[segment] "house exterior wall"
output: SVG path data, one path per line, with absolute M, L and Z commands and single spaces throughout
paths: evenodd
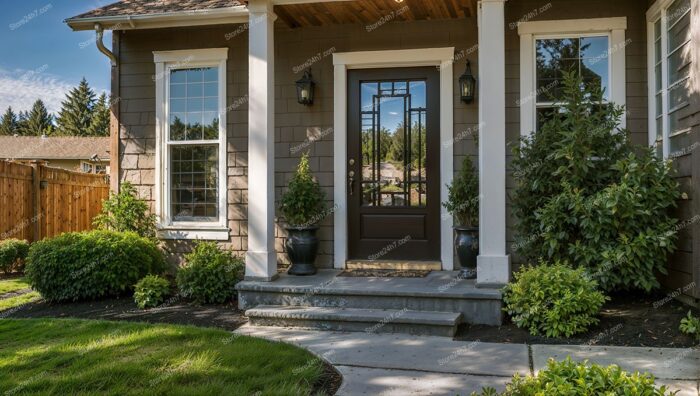
M 464 155 L 473 156 L 476 163 L 477 149 L 473 138 L 478 122 L 478 104 L 463 105 L 457 96 L 457 79 L 464 69 L 465 58 L 473 63 L 472 70 L 478 70 L 477 22 L 475 18 L 461 20 L 401 22 L 371 25 L 335 25 L 290 29 L 278 21 L 275 28 L 276 87 L 275 172 L 276 199 L 280 197 L 284 187 L 291 177 L 301 154 L 308 151 L 311 157 L 311 166 L 326 194 L 329 208 L 333 206 L 333 75 L 332 52 L 441 47 L 455 47 L 457 57 L 454 69 L 454 163 L 456 172 Z M 120 53 L 120 179 L 130 181 L 137 186 L 142 197 L 153 204 L 155 157 L 155 70 L 152 51 L 226 47 L 230 48 L 227 66 L 227 105 L 232 109 L 228 114 L 228 215 L 231 237 L 224 245 L 242 254 L 247 248 L 247 219 L 249 215 L 247 204 L 247 169 L 248 131 L 247 119 L 248 35 L 245 25 L 220 26 L 130 31 L 121 34 Z M 508 161 L 512 160 L 511 149 L 520 136 L 519 115 L 520 43 L 516 22 L 586 18 L 627 17 L 626 76 L 627 126 L 635 143 L 647 145 L 647 50 L 645 5 L 636 0 L 521 0 L 506 2 L 506 130 Z M 678 253 L 671 259 L 669 276 L 663 280 L 671 288 L 700 282 L 699 257 L 700 221 L 681 230 Z M 688 198 L 679 203 L 678 216 L 682 221 L 700 213 L 700 188 L 692 184 L 693 172 L 700 172 L 700 154 L 692 152 L 676 161 L 680 182 Z M 295 82 L 310 65 L 316 84 L 316 99 L 313 106 L 305 107 L 296 102 Z M 330 215 L 321 223 L 318 266 L 332 268 L 333 246 L 333 219 Z M 693 126 L 692 140 L 698 142 L 699 119 L 698 82 L 695 78 L 696 88 L 692 105 L 688 110 L 689 121 Z M 188 241 L 172 241 L 167 244 L 175 260 L 192 246 Z M 508 252 L 513 253 L 515 223 L 508 204 Z M 277 226 L 276 251 L 283 253 L 284 229 Z M 512 194 L 515 181 L 509 171 L 508 194 Z M 279 262 L 287 263 L 287 255 L 279 254 Z

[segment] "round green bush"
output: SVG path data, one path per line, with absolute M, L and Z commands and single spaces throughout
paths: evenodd
M 24 268 L 24 264 L 29 250 L 29 244 L 26 240 L 12 239 L 9 239 L 0 241 L 0 268 L 6 275 L 13 271 L 22 272 Z
M 134 300 L 138 307 L 142 309 L 155 307 L 163 303 L 166 296 L 170 295 L 170 285 L 169 281 L 157 275 L 148 275 L 135 284 Z
M 486 388 L 480 393 L 473 392 L 471 396 L 537 396 L 541 395 L 552 396 L 624 395 L 666 396 L 675 394 L 665 386 L 656 387 L 654 377 L 647 373 L 641 374 L 637 372 L 631 374 L 614 365 L 604 367 L 597 364 L 590 364 L 586 361 L 579 363 L 572 361 L 569 356 L 566 360 L 560 362 L 550 359 L 546 369 L 542 370 L 535 376 L 522 377 L 516 374 L 511 382 L 507 386 L 505 391 L 499 394 L 493 388 Z
M 179 291 L 183 297 L 192 299 L 196 303 L 223 303 L 233 297 L 236 283 L 241 279 L 244 266 L 243 261 L 229 252 L 221 250 L 215 242 L 199 242 L 191 254 L 185 255 L 186 265 L 179 269 L 176 278 Z
M 543 264 L 533 267 L 525 267 L 515 274 L 515 281 L 507 285 L 504 290 L 505 311 L 511 316 L 513 323 L 522 328 L 526 328 L 533 336 L 543 334 L 548 337 L 569 337 L 578 333 L 585 332 L 590 326 L 598 323 L 596 316 L 603 304 L 608 298 L 597 289 L 597 283 L 588 276 L 583 269 L 572 269 L 559 263 L 552 265 Z
M 31 285 L 47 300 L 56 301 L 91 299 L 119 295 L 132 289 L 134 284 L 147 274 L 160 273 L 165 270 L 165 261 L 163 255 L 153 241 L 139 236 L 134 233 L 124 233 L 102 230 L 74 233 L 66 233 L 54 238 L 33 243 L 29 251 L 27 262 L 26 275 Z

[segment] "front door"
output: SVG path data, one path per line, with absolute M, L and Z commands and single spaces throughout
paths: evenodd
M 348 70 L 348 126 L 347 173 L 348 231 L 348 253 L 351 260 L 439 261 L 440 257 L 440 181 L 439 71 L 434 67 Z

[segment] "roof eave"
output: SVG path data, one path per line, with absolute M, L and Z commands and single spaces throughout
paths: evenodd
M 248 22 L 248 10 L 245 5 L 231 7 L 203 10 L 197 10 L 135 15 L 111 16 L 79 18 L 70 18 L 63 21 L 74 31 L 94 30 L 96 23 L 100 23 L 105 30 L 127 30 L 159 28 L 210 25 L 244 23 Z

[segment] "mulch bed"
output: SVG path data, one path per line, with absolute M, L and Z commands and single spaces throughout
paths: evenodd
M 389 270 L 367 269 L 355 269 L 351 270 L 344 270 L 337 276 L 344 277 L 393 277 L 416 278 L 421 278 L 426 276 L 432 271 L 428 270 Z
M 248 321 L 243 311 L 239 310 L 236 302 L 218 305 L 196 305 L 180 299 L 174 298 L 165 302 L 161 307 L 145 310 L 138 309 L 131 296 L 94 301 L 51 304 L 43 301 L 28 304 L 7 317 L 12 318 L 71 318 L 124 321 L 173 324 L 180 325 L 191 325 L 201 327 L 213 327 L 233 331 Z M 324 361 L 323 373 L 314 387 L 313 395 L 335 395 L 342 382 L 342 377 L 333 366 Z
M 691 309 L 696 317 L 700 312 L 674 299 L 668 299 L 668 295 L 662 293 L 646 294 L 626 292 L 612 295 L 610 301 L 604 305 L 600 315 L 600 323 L 585 333 L 577 335 L 572 338 L 548 338 L 541 336 L 532 336 L 524 329 L 518 328 L 508 320 L 503 326 L 464 325 L 459 329 L 456 339 L 473 341 L 507 343 L 550 344 L 625 346 L 685 348 L 699 346 L 699 343 L 690 336 L 683 334 L 679 331 L 680 321 Z

